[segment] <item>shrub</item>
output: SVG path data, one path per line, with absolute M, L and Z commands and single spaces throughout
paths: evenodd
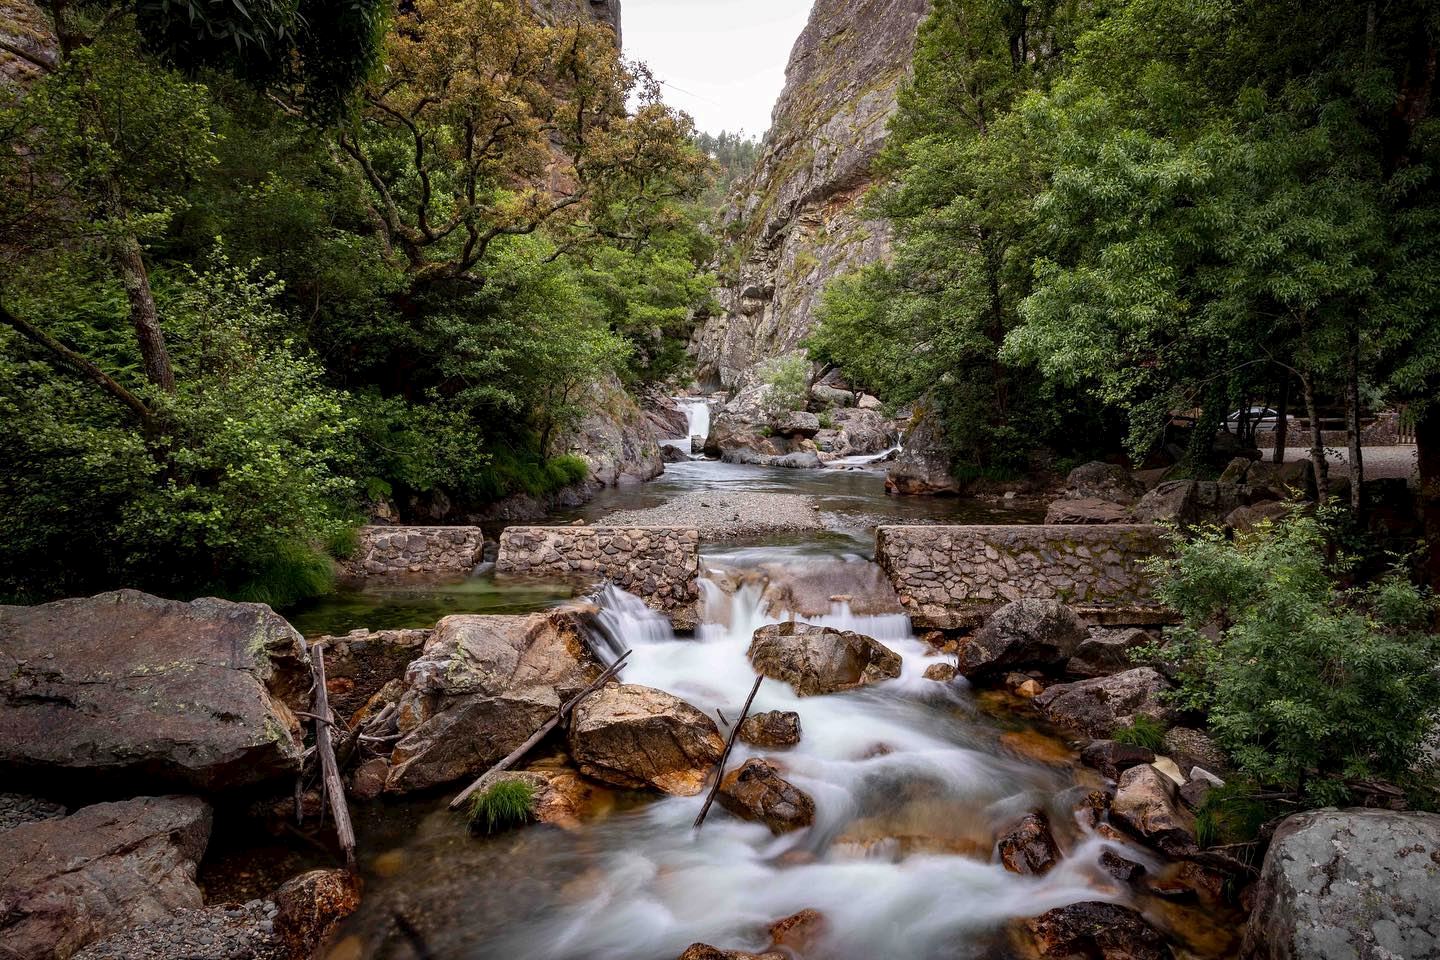
M 1204 531 L 1188 542 L 1176 536 L 1172 558 L 1153 562 L 1158 598 L 1181 614 L 1184 622 L 1161 654 L 1175 666 L 1180 686 L 1174 699 L 1186 709 L 1206 712 L 1214 740 L 1233 757 L 1242 776 L 1259 784 L 1283 786 L 1309 803 L 1330 804 L 1346 800 L 1346 780 L 1380 778 L 1412 785 L 1426 737 L 1440 716 L 1440 639 L 1427 630 L 1436 604 L 1396 572 L 1371 585 L 1343 589 L 1335 579 L 1348 568 L 1345 556 L 1331 561 L 1324 517 L 1293 516 L 1228 540 L 1218 528 Z
M 471 803 L 469 822 L 472 831 L 491 834 L 522 825 L 534 819 L 536 795 L 534 787 L 528 782 L 518 779 L 504 779 L 475 795 Z
M 1112 739 L 1121 743 L 1147 749 L 1153 752 L 1161 752 L 1166 729 L 1161 723 L 1144 714 L 1137 714 L 1128 726 L 1116 728 L 1112 733 Z
M 768 361 L 761 370 L 761 377 L 767 388 L 763 402 L 766 419 L 775 420 L 793 412 L 804 409 L 807 403 L 809 387 L 809 364 L 803 354 L 793 354 Z

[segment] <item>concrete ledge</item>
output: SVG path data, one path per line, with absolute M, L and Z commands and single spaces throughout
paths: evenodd
M 365 526 L 359 531 L 357 549 L 353 557 L 340 562 L 341 576 L 348 579 L 405 574 L 441 574 L 461 576 L 468 575 L 481 562 L 485 539 L 480 527 L 445 526 Z
M 561 576 L 597 583 L 608 580 L 645 601 L 650 607 L 671 616 L 679 627 L 693 627 L 700 566 L 698 530 L 691 528 L 669 527 L 596 527 L 588 526 L 542 527 L 508 527 L 501 535 L 496 565 L 497 572 L 533 576 Z
M 1140 563 L 1164 552 L 1163 529 L 1149 525 L 979 525 L 975 526 L 889 526 L 876 529 L 876 559 L 889 576 L 902 603 L 917 627 L 939 629 L 971 628 L 999 605 L 1021 598 L 1061 599 L 1095 622 L 1145 624 L 1170 621 L 1166 611 L 1151 600 L 1151 585 Z

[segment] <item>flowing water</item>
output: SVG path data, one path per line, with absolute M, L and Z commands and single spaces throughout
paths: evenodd
M 874 576 L 864 537 L 874 519 L 933 520 L 968 512 L 954 502 L 885 500 L 876 473 L 804 473 L 695 462 L 674 467 L 659 483 L 612 493 L 589 510 L 598 514 L 679 490 L 804 488 L 838 518 L 833 531 L 708 550 L 705 563 L 719 571 L 702 581 L 702 621 L 694 636 L 678 636 L 638 599 L 611 588 L 601 593 L 593 646 L 604 660 L 632 650 L 621 679 L 670 691 L 713 716 L 736 717 L 756 677 L 745 654 L 755 628 L 792 617 L 766 600 L 764 573 L 778 570 L 820 584 L 829 609 L 807 611 L 806 621 L 866 633 L 903 656 L 903 674 L 896 680 L 839 695 L 800 698 L 783 682 L 763 682 L 752 710 L 794 710 L 801 716 L 802 742 L 787 750 L 763 751 L 738 743 L 730 768 L 755 755 L 769 756 L 817 805 L 813 827 L 781 836 L 715 808 L 698 835 L 691 827 L 703 798 L 661 798 L 601 790 L 578 827 L 538 826 L 487 838 L 474 838 L 439 796 L 358 810 L 367 886 L 364 905 L 330 955 L 338 960 L 400 960 L 427 955 L 437 960 L 674 960 L 692 941 L 756 951 L 766 948 L 768 923 L 811 908 L 825 916 L 823 941 L 806 950 L 810 960 L 1019 956 L 1010 935 L 1015 920 L 1083 899 L 1131 902 L 1202 956 L 1223 956 L 1234 947 L 1230 922 L 1214 912 L 1180 907 L 1121 888 L 1098 865 L 1107 844 L 1076 811 L 1096 781 L 1061 741 L 1042 730 L 1005 697 L 923 679 L 925 668 L 946 659 L 914 635 L 907 617 L 893 612 L 861 615 L 826 594 L 847 595 Z M 1032 809 L 1046 812 L 1066 858 L 1043 879 L 1007 873 L 992 855 L 998 834 Z M 1127 845 L 1123 855 L 1162 872 L 1153 855 Z

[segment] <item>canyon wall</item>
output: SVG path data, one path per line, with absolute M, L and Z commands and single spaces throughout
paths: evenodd
M 888 255 L 889 235 L 885 224 L 864 219 L 858 203 L 873 181 L 872 162 L 883 146 L 899 87 L 909 74 L 918 25 L 929 11 L 929 0 L 816 0 L 808 24 L 792 51 L 785 88 L 775 108 L 760 161 L 751 177 L 739 187 L 722 219 L 726 231 L 741 238 L 724 287 L 715 292 L 721 311 L 706 320 L 692 344 L 700 380 L 708 386 L 741 387 L 754 380 L 756 367 L 770 358 L 794 352 L 811 329 L 820 295 L 828 280 Z
M 0 0 L 0 105 L 6 104 L 11 97 L 20 93 L 57 62 L 58 44 L 46 16 L 32 0 Z
M 610 26 L 616 33 L 617 43 L 621 40 L 622 34 L 621 0 L 530 0 L 532 7 L 544 18 L 552 22 L 569 17 L 588 17 Z

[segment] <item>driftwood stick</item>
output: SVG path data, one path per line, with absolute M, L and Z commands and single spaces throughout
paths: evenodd
M 324 792 L 328 797 L 338 839 L 345 854 L 347 866 L 352 872 L 355 868 L 355 838 L 331 737 L 331 728 L 335 723 L 333 714 L 329 706 L 326 685 L 323 645 L 313 648 L 312 668 L 315 678 L 314 711 L 318 718 L 324 718 L 324 722 L 317 721 L 315 725 L 317 751 L 320 756 L 324 785 Z
M 762 675 L 757 677 L 743 708 L 731 730 L 724 750 L 716 768 L 715 780 L 702 808 L 693 824 L 693 830 L 700 830 L 717 796 L 724 777 L 726 763 L 732 752 L 740 730 L 747 716 L 764 678 Z
M 601 687 L 618 673 L 631 652 L 627 650 L 599 676 L 574 697 L 559 707 L 554 715 L 522 744 L 479 777 L 453 799 L 448 808 L 457 811 L 481 786 L 485 779 L 493 774 L 507 769 L 537 745 L 569 715 L 585 697 Z

